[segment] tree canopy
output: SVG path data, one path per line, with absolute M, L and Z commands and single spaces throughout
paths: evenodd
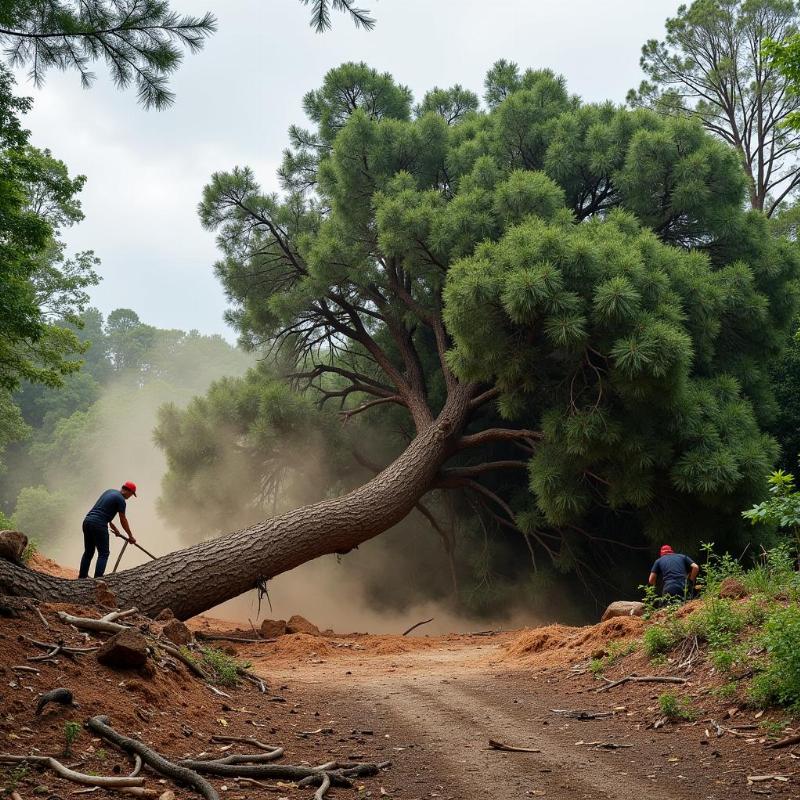
M 791 87 L 791 76 L 783 73 L 778 62 L 770 58 L 767 45 L 771 41 L 782 42 L 796 35 L 800 24 L 800 14 L 796 0 L 697 0 L 689 5 L 681 5 L 676 16 L 667 20 L 665 40 L 649 40 L 642 49 L 641 65 L 648 78 L 627 98 L 634 106 L 647 105 L 666 113 L 698 118 L 706 129 L 733 147 L 738 154 L 747 175 L 749 200 L 752 206 L 771 216 L 787 201 L 795 197 L 800 183 L 798 160 L 800 137 L 786 124 L 796 117 L 800 106 L 800 96 Z
M 760 493 L 778 448 L 762 428 L 776 413 L 765 360 L 781 351 L 795 310 L 794 284 L 800 265 L 796 248 L 772 236 L 762 214 L 742 210 L 747 181 L 735 152 L 703 131 L 699 121 L 582 102 L 568 94 L 563 79 L 546 70 L 520 72 L 514 64 L 499 62 L 486 77 L 486 111 L 461 87 L 431 92 L 415 109 L 409 90 L 361 63 L 333 69 L 304 102 L 313 130 L 292 129 L 283 167 L 284 196 L 264 194 L 248 167 L 213 175 L 199 209 L 204 226 L 218 231 L 222 258 L 215 267 L 234 305 L 229 315 L 247 346 L 278 355 L 289 385 L 340 405 L 347 418 L 397 411 L 409 440 L 427 430 L 460 397 L 467 396 L 460 437 L 427 490 L 453 490 L 476 501 L 499 525 L 525 535 L 534 557 L 544 553 L 566 568 L 586 563 L 587 549 L 603 539 L 626 543 L 668 535 L 685 540 L 701 535 L 732 539 L 741 528 L 738 512 Z

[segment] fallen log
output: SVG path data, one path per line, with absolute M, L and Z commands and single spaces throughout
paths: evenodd
M 160 774 L 177 782 L 191 786 L 207 800 L 219 800 L 219 796 L 213 786 L 200 775 L 191 769 L 184 766 L 178 766 L 147 746 L 142 742 L 123 735 L 110 727 L 109 717 L 100 715 L 90 718 L 87 723 L 87 727 L 101 738 L 105 739 L 131 755 L 139 755 L 144 763 Z

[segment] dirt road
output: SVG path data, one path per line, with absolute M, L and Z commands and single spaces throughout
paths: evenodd
M 797 783 L 774 781 L 748 785 L 747 776 L 764 769 L 751 762 L 763 752 L 736 738 L 710 739 L 703 724 L 652 729 L 653 705 L 660 691 L 647 686 L 634 693 L 629 687 L 597 695 L 592 675 L 572 673 L 562 668 L 512 669 L 499 659 L 502 653 L 497 643 L 447 643 L 414 652 L 385 655 L 351 652 L 278 661 L 271 657 L 256 665 L 287 685 L 300 715 L 312 705 L 321 726 L 327 717 L 337 731 L 351 730 L 350 739 L 338 739 L 343 754 L 394 760 L 383 788 L 392 798 L 462 800 L 543 797 L 576 800 L 639 800 L 652 794 L 663 800 L 726 800 L 766 793 L 790 796 Z M 580 722 L 552 712 L 553 708 L 600 711 L 618 710 L 613 718 Z M 541 751 L 537 753 L 507 753 L 487 748 L 489 738 Z M 769 771 L 794 774 L 794 762 L 786 761 L 779 770 L 770 765 Z

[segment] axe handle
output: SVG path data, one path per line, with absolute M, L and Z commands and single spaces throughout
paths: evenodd
M 133 542 L 134 546 L 141 550 L 143 552 L 151 558 L 151 559 L 156 560 L 156 557 L 143 547 L 137 542 Z
M 128 540 L 126 539 L 121 550 L 113 568 L 112 573 L 116 573 L 122 557 L 128 544 Z

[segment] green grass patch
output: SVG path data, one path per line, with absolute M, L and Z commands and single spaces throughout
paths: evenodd
M 695 719 L 696 715 L 689 701 L 685 698 L 680 697 L 672 692 L 666 692 L 658 697 L 659 710 L 663 716 L 672 721 L 691 721 Z
M 212 682 L 223 686 L 234 687 L 240 683 L 239 669 L 249 669 L 251 665 L 249 662 L 241 661 L 217 648 L 211 647 L 201 647 L 200 651 L 199 666 L 211 675 Z

